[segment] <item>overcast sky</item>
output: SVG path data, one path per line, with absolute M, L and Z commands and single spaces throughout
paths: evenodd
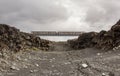
M 0 0 L 0 23 L 8 24 L 16 27 L 22 30 L 23 31 L 27 31 L 29 32 L 35 30 L 39 30 L 46 31 L 44 30 L 61 31 L 94 31 L 107 30 L 120 19 L 120 0 Z

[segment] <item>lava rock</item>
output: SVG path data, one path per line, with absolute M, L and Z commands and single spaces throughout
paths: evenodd
M 0 47 L 1 51 L 3 48 L 7 48 L 11 50 L 12 51 L 13 51 L 17 52 L 21 50 L 25 50 L 25 49 L 34 47 L 39 49 L 42 48 L 47 48 L 48 50 L 50 41 L 42 39 L 39 37 L 33 35 L 33 34 L 22 32 L 18 29 L 14 27 L 10 27 L 9 25 L 4 24 L 0 24 Z M 3 45 L 4 43 L 4 47 Z
M 87 47 L 92 47 L 94 45 L 94 41 L 93 43 L 92 40 L 97 34 L 96 32 L 92 32 L 88 33 L 84 33 L 79 36 L 78 39 L 70 40 L 66 41 L 68 42 L 69 45 L 70 43 L 70 47 L 77 49 L 83 49 Z
M 96 32 L 90 32 L 81 34 L 78 38 L 78 39 L 73 40 L 69 40 L 67 41 L 70 46 L 71 47 L 75 49 L 82 49 L 92 47 L 98 48 L 104 50 L 110 50 L 114 48 L 114 47 L 118 47 L 120 44 L 120 19 L 116 24 L 112 26 L 110 30 L 106 31 L 103 30 L 98 33 Z

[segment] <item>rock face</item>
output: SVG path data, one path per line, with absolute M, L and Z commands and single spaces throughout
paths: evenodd
M 94 47 L 104 50 L 109 50 L 114 48 L 115 47 L 119 46 L 120 44 L 120 20 L 114 25 L 113 25 L 109 31 L 105 31 L 103 30 L 98 33 L 94 32 L 86 33 L 81 34 L 78 38 L 79 39 L 73 40 L 68 40 L 68 42 L 72 48 L 79 49 L 87 48 L 90 47 Z
M 94 43 L 93 44 L 92 39 L 98 34 L 95 32 L 91 32 L 89 33 L 84 33 L 79 36 L 78 39 L 70 40 L 68 40 L 68 42 L 72 48 L 77 49 L 83 49 L 87 47 L 92 47 Z
M 17 51 L 15 52 L 22 50 L 30 48 L 46 49 L 50 48 L 49 47 L 49 44 L 51 42 L 46 40 L 40 39 L 40 37 L 35 36 L 31 34 L 22 32 L 18 29 L 14 27 L 10 27 L 9 25 L 4 24 L 0 24 L 0 51 L 5 48 L 5 49 L 9 49 L 13 51 Z

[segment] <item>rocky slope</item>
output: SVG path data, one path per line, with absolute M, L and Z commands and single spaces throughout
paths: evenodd
M 10 27 L 9 25 L 4 24 L 0 24 L 0 51 L 1 51 L 5 49 L 10 50 L 16 52 L 21 50 L 30 49 L 35 49 L 33 50 L 38 49 L 46 50 L 50 47 L 49 46 L 50 41 L 44 40 L 39 37 L 35 36 L 31 34 L 22 32 L 18 29 L 14 27 Z
M 84 33 L 79 36 L 78 39 L 72 40 L 68 40 L 68 42 L 70 46 L 71 47 L 75 49 L 81 49 L 91 47 L 95 47 L 103 50 L 118 49 L 118 48 L 120 44 L 120 20 L 114 25 L 113 25 L 109 31 L 105 31 L 103 30 L 98 33 L 96 32 Z

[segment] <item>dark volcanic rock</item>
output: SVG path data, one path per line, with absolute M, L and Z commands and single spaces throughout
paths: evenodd
M 73 40 L 68 40 L 68 42 L 72 48 L 79 49 L 87 48 L 90 47 L 94 47 L 99 48 L 103 50 L 109 50 L 114 48 L 115 47 L 119 46 L 120 44 L 120 20 L 114 25 L 113 25 L 109 31 L 105 31 L 103 30 L 98 33 L 94 32 L 86 33 L 81 34 L 78 38 L 79 39 Z
M 84 33 L 79 36 L 78 39 L 72 40 L 68 40 L 68 42 L 72 48 L 77 49 L 82 49 L 87 47 L 91 47 L 95 44 L 92 42 L 92 39 L 98 34 L 95 32 L 91 32 L 89 33 Z
M 5 48 L 9 49 L 13 51 L 18 51 L 30 48 L 34 48 L 43 49 L 41 48 L 48 49 L 49 47 L 49 45 L 50 41 L 44 40 L 39 37 L 35 36 L 32 34 L 21 32 L 19 31 L 21 30 L 14 28 L 16 27 L 11 27 L 8 25 L 4 24 L 0 24 L 0 49 L 1 51 L 4 47 Z
M 95 43 L 94 47 L 99 48 L 103 50 L 111 49 L 115 46 L 114 45 L 113 39 L 114 39 L 112 35 L 110 34 L 112 34 L 109 30 L 109 32 L 106 31 L 102 31 L 96 35 L 93 39 L 92 41 Z

